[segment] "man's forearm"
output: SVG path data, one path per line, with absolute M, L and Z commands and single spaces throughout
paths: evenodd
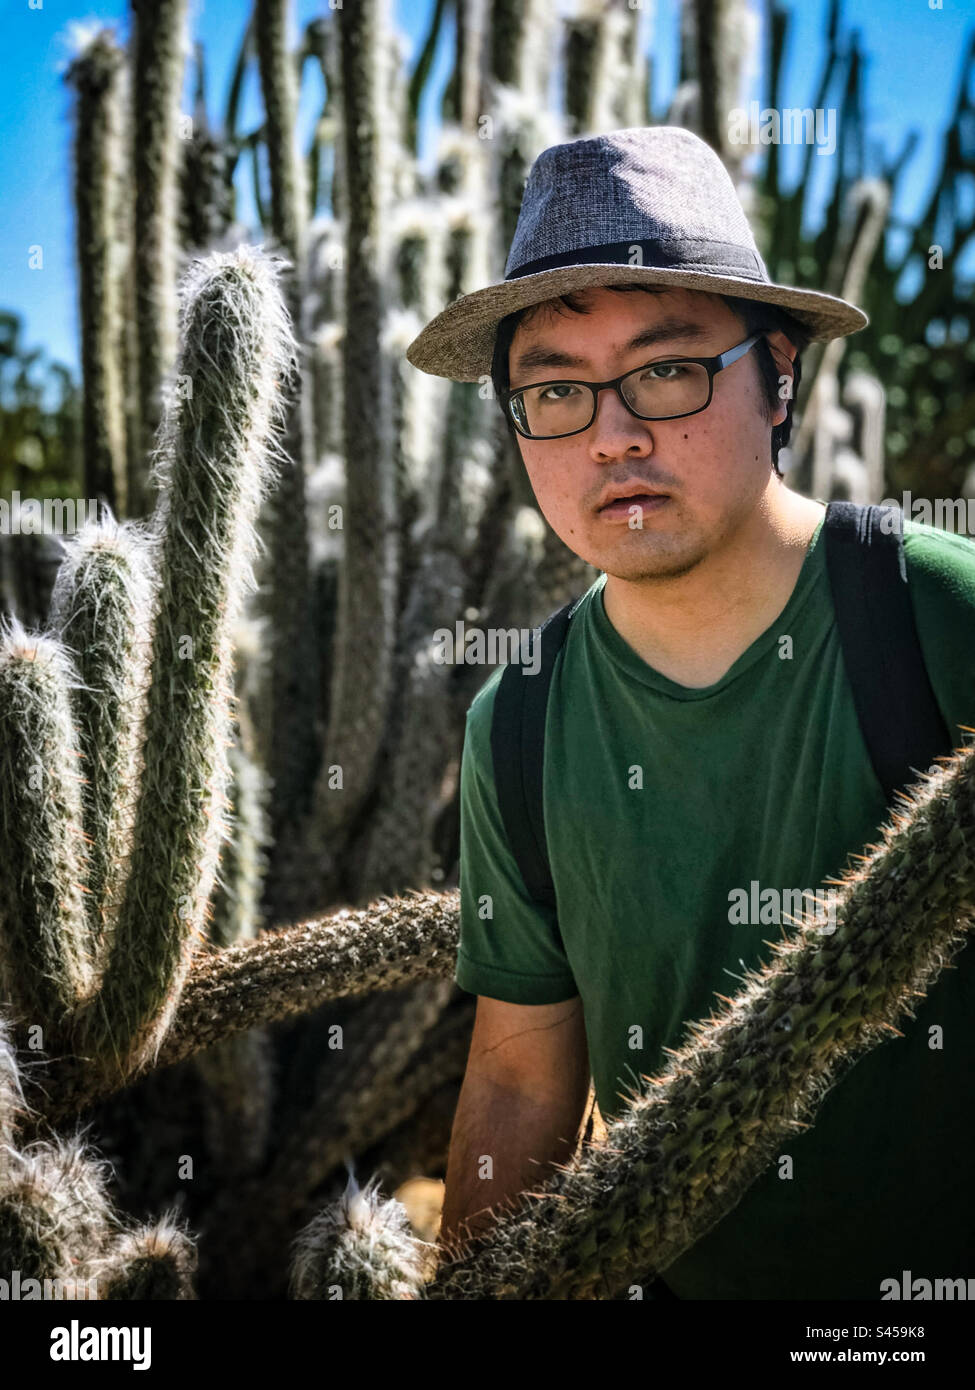
M 520 1090 L 470 1075 L 465 1078 L 454 1119 L 448 1161 L 444 1206 L 439 1238 L 441 1243 L 460 1240 L 486 1229 L 494 1219 L 484 1210 L 503 1202 L 505 1198 L 525 1190 L 534 1190 L 551 1175 L 551 1162 L 565 1162 L 574 1152 L 586 1103 L 586 1090 L 554 1101 L 540 1100 Z

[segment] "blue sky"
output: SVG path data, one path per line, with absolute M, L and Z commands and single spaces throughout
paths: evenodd
M 0 0 L 5 54 L 0 159 L 0 306 L 23 316 L 24 342 L 78 372 L 78 316 L 74 258 L 70 152 L 72 96 L 60 73 L 70 51 L 66 36 L 72 21 L 116 24 L 122 37 L 128 32 L 127 0 L 93 0 L 90 4 L 50 0 Z M 964 40 L 975 19 L 972 8 L 955 0 L 944 0 L 944 8 L 932 10 L 927 0 L 845 0 L 843 30 L 858 29 L 869 58 L 866 85 L 869 138 L 893 152 L 912 126 L 921 132 L 921 143 L 905 178 L 895 214 L 909 218 L 924 204 L 936 174 L 940 138 L 955 99 Z M 230 72 L 250 6 L 248 0 L 191 0 L 191 35 L 205 43 L 211 119 L 222 113 Z M 810 105 L 822 60 L 825 0 L 795 0 L 782 105 Z M 664 106 L 675 84 L 679 0 L 656 0 L 652 34 L 655 69 L 655 111 Z M 392 13 L 414 52 L 426 29 L 433 0 L 389 0 Z M 430 153 L 431 112 L 449 74 L 450 53 L 444 41 L 421 120 L 421 156 Z M 308 66 L 298 119 L 303 147 L 323 97 L 321 82 Z M 260 107 L 254 74 L 248 79 L 242 116 L 247 129 L 259 118 Z M 324 9 L 328 0 L 295 0 L 295 30 Z M 240 212 L 246 218 L 251 210 L 248 168 L 240 184 Z M 44 249 L 43 270 L 28 269 L 28 248 L 39 243 Z M 799 149 L 784 148 L 786 172 L 798 167 Z M 190 110 L 191 88 L 188 84 L 183 109 Z

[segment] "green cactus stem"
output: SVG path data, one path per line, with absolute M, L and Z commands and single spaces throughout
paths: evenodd
M 81 757 L 70 705 L 70 691 L 79 682 L 67 650 L 54 637 L 27 633 L 15 616 L 0 625 L 0 987 L 19 1015 L 18 1022 L 43 1026 L 45 1048 L 63 1046 L 69 1017 L 94 986 L 94 973 L 88 946 L 84 896 L 87 850 L 84 842 Z
M 438 529 L 433 527 L 426 537 L 427 544 L 419 546 L 421 560 L 401 626 L 400 649 L 397 659 L 401 695 L 392 714 L 377 801 L 367 829 L 362 864 L 354 881 L 356 897 L 367 900 L 382 892 L 395 892 L 414 882 L 431 882 L 438 866 L 433 859 L 433 825 L 442 806 L 443 772 L 463 735 L 454 718 L 452 679 L 455 668 L 435 660 L 434 631 L 453 622 L 453 615 L 463 611 L 464 573 L 450 543 L 437 544 Z
M 243 1028 L 302 1015 L 328 1001 L 452 974 L 458 942 L 459 896 L 456 890 L 446 894 L 412 891 L 388 900 L 384 898 L 364 909 L 341 909 L 328 918 L 262 934 L 255 941 L 198 959 L 184 989 L 179 1008 L 159 1056 L 160 1065 L 169 1065 Z
M 133 85 L 131 138 L 135 196 L 134 219 L 134 276 L 137 334 L 139 415 L 142 459 L 149 460 L 162 414 L 162 386 L 172 366 L 177 346 L 177 301 L 175 291 L 177 275 L 176 228 L 179 171 L 182 155 L 179 124 L 184 68 L 184 28 L 186 20 L 186 0 L 131 0 L 133 19 Z M 130 480 L 129 515 L 143 515 L 151 503 L 151 479 L 140 472 Z
M 214 892 L 208 929 L 209 939 L 219 947 L 254 938 L 261 922 L 260 902 L 261 886 L 266 866 L 265 846 L 269 843 L 266 809 L 268 797 L 266 776 L 254 755 L 254 739 L 245 705 L 239 700 L 236 713 L 237 735 L 228 753 L 232 779 L 229 794 L 229 814 L 232 823 L 231 838 L 219 867 L 219 881 Z
M 836 931 L 824 935 L 812 919 L 773 947 L 776 959 L 746 977 L 744 988 L 709 1020 L 691 1026 L 689 1040 L 608 1129 L 605 1145 L 587 1148 L 533 1194 L 520 1194 L 485 1238 L 446 1261 L 424 1293 L 431 1298 L 570 1299 L 617 1296 L 635 1276 L 659 1273 L 728 1212 L 772 1159 L 784 1137 L 811 1123 L 825 1094 L 860 1057 L 888 1037 L 966 939 L 975 903 L 975 746 L 944 760 L 937 772 L 916 785 L 882 830 L 882 841 L 837 879 Z
M 182 285 L 181 348 L 176 379 L 181 388 L 168 397 L 156 467 L 160 496 L 153 522 L 160 577 L 145 725 L 144 768 L 135 815 L 131 864 L 97 999 L 81 1021 L 83 1045 L 106 1067 L 112 1060 L 123 1077 L 152 1059 L 174 1012 L 194 947 L 201 939 L 221 844 L 228 836 L 225 818 L 232 689 L 232 631 L 246 592 L 253 588 L 254 522 L 280 456 L 278 437 L 283 410 L 282 385 L 294 369 L 294 341 L 276 279 L 280 261 L 242 245 L 233 253 L 219 253 L 193 262 Z
M 122 307 L 118 298 L 121 286 L 113 265 L 117 213 L 115 201 L 119 194 L 120 137 L 122 128 L 121 88 L 124 80 L 124 54 L 109 30 L 99 31 L 69 66 L 65 78 L 77 91 L 74 153 L 77 256 L 80 300 L 81 358 L 84 387 L 82 398 L 82 429 L 85 495 L 103 500 L 121 515 L 127 506 L 126 443 L 124 364 L 119 354 L 122 341 Z
M 311 789 L 308 768 L 316 763 L 320 752 L 314 732 L 317 726 L 317 689 L 314 666 L 306 657 L 313 640 L 312 592 L 310 574 L 306 482 L 314 453 L 311 405 L 305 378 L 288 411 L 284 447 L 290 459 L 271 501 L 269 520 L 271 679 L 270 821 L 274 847 L 294 840 L 301 817 L 306 813 Z M 270 227 L 276 242 L 292 263 L 282 284 L 298 340 L 304 345 L 308 337 L 304 316 L 308 236 L 306 169 L 295 138 L 297 99 L 294 62 L 287 43 L 290 0 L 257 0 L 254 13 L 256 45 L 265 113 L 264 132 L 270 178 Z M 290 911 L 292 878 L 284 855 L 279 858 L 272 846 L 266 890 L 269 912 L 278 917 Z
M 83 788 L 84 824 L 90 844 L 86 902 L 91 950 L 100 950 L 119 908 L 118 897 L 131 848 L 132 820 L 141 761 L 140 745 L 147 684 L 153 596 L 153 578 L 147 538 L 136 523 L 117 524 L 109 512 L 98 524 L 90 523 L 64 542 L 65 554 L 51 595 L 50 622 L 63 644 L 71 650 L 82 682 L 72 693 L 72 707 L 86 778 Z
M 346 498 L 333 683 L 323 765 L 315 791 L 315 802 L 308 829 L 309 859 L 321 861 L 323 849 L 338 853 L 337 836 L 349 826 L 369 794 L 386 726 L 392 684 L 398 543 L 393 507 L 394 483 L 388 428 L 389 385 L 383 363 L 382 342 L 384 244 L 381 235 L 381 160 L 378 145 L 383 128 L 377 66 L 377 0 L 361 0 L 343 10 L 339 27 L 344 111 L 344 168 L 348 214 L 345 276 L 346 328 L 344 339 L 344 451 L 346 462 Z M 342 770 L 342 787 L 333 785 L 330 769 L 337 764 Z
M 245 1030 L 311 1012 L 325 1002 L 454 974 L 459 930 L 459 895 L 456 889 L 445 893 L 411 891 L 392 900 L 383 899 L 362 910 L 340 909 L 331 917 L 263 933 L 253 941 L 197 956 L 192 962 L 171 1023 L 156 1057 L 157 1067 L 168 1067 Z M 56 1123 L 120 1088 L 128 1078 L 121 1071 L 101 1072 L 69 1057 L 56 1061 L 38 1103 L 49 1121 Z

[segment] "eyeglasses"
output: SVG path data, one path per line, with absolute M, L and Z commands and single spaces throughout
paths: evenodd
M 712 400 L 714 375 L 743 357 L 765 334 L 758 333 L 719 355 L 708 358 L 673 358 L 646 364 L 616 378 L 602 382 L 567 380 L 546 381 L 503 393 L 501 404 L 520 434 L 529 439 L 550 439 L 566 437 L 587 430 L 595 418 L 599 392 L 613 387 L 631 414 L 638 418 L 655 420 L 679 418 L 704 411 Z

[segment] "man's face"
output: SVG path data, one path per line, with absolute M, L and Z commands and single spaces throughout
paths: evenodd
M 787 415 L 784 400 L 769 420 L 755 355 L 758 345 L 714 377 L 712 401 L 704 411 L 683 418 L 655 421 L 635 418 L 612 389 L 601 392 L 591 427 L 567 438 L 533 441 L 518 435 L 518 443 L 540 509 L 553 530 L 574 553 L 608 574 L 627 580 L 678 575 L 689 570 L 726 541 L 757 509 L 772 479 L 769 430 Z M 585 292 L 586 314 L 544 306 L 518 324 L 508 356 L 512 389 L 560 377 L 600 381 L 651 362 L 679 356 L 715 356 L 749 336 L 718 296 L 686 290 L 647 294 L 599 288 Z M 623 486 L 635 495 L 646 489 L 664 496 L 641 502 L 637 513 L 629 500 L 611 512 L 600 510 L 608 488 Z M 784 373 L 795 348 L 781 332 L 766 335 Z M 528 365 L 523 359 L 528 350 L 545 353 L 547 360 Z M 634 344 L 631 340 L 649 329 L 654 339 Z

